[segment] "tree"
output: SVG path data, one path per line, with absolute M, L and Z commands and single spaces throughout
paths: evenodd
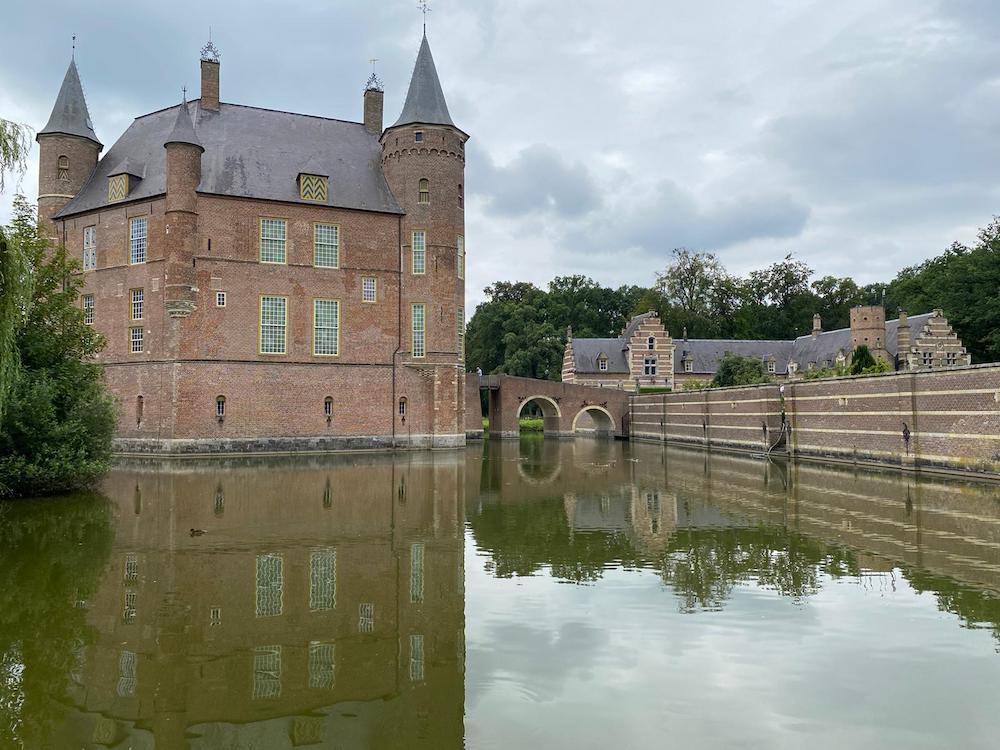
M 870 350 L 866 345 L 862 344 L 855 349 L 852 356 L 851 369 L 851 374 L 856 375 L 861 374 L 867 370 L 876 366 L 876 362 Z
M 27 157 L 30 150 L 30 127 L 0 118 L 0 193 L 5 190 L 5 173 L 12 171 L 18 174 L 23 174 L 27 165 Z
M 7 245 L 22 253 L 32 278 L 31 297 L 15 335 L 15 347 L 20 361 L 0 425 L 0 495 L 52 494 L 90 485 L 107 470 L 116 418 L 115 407 L 104 386 L 102 372 L 94 357 L 104 344 L 102 338 L 83 322 L 82 312 L 77 305 L 82 283 L 77 262 L 68 257 L 63 247 L 52 248 L 36 222 L 34 209 L 21 195 L 15 198 L 13 224 L 5 230 Z
M 759 384 L 769 382 L 770 379 L 761 360 L 726 353 L 720 361 L 716 374 L 711 383 L 712 387 L 726 387 Z

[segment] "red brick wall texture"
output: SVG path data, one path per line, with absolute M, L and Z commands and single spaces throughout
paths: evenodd
M 726 389 L 635 396 L 632 406 L 632 434 L 634 438 L 672 441 L 764 452 L 778 441 L 777 450 L 787 449 L 790 455 L 886 464 L 911 468 L 936 468 L 978 473 L 1000 478 L 1000 365 L 977 365 L 918 372 L 907 372 L 868 377 L 843 378 Z M 781 435 L 783 411 L 787 428 Z

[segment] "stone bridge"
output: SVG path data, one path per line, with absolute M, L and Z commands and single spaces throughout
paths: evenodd
M 466 383 L 466 428 L 468 437 L 476 437 L 482 434 L 480 391 L 485 390 L 488 396 L 488 413 L 491 437 L 514 438 L 519 437 L 519 421 L 529 404 L 535 404 L 542 413 L 544 421 L 544 434 L 548 436 L 571 436 L 579 432 L 604 436 L 625 438 L 628 434 L 629 393 L 616 388 L 605 388 L 502 375 L 480 376 L 469 374 Z

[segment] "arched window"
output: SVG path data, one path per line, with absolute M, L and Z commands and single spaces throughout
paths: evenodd
M 464 207 L 464 189 L 461 183 L 458 186 L 458 207 Z
M 406 397 L 399 398 L 399 414 L 401 417 L 405 417 L 407 412 L 407 401 Z
M 655 337 L 651 336 L 647 338 L 647 350 L 655 350 L 655 346 L 656 342 Z
M 421 178 L 418 183 L 418 203 L 423 204 L 429 204 L 430 200 L 429 180 L 425 178 Z
M 324 414 L 328 422 L 332 419 L 332 413 L 333 401 L 332 397 L 327 396 L 324 401 Z
M 138 395 L 136 398 L 136 421 L 137 425 L 141 423 L 143 417 L 144 399 L 142 395 Z
M 221 420 L 225 417 L 226 411 L 226 399 L 224 395 L 219 395 L 216 399 L 216 413 L 217 419 Z
M 57 164 L 57 175 L 60 180 L 69 180 L 69 160 L 68 156 L 62 155 L 58 157 Z

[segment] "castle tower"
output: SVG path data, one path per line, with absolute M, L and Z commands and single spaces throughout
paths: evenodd
M 888 361 L 888 356 L 886 348 L 886 335 L 885 312 L 884 307 L 880 305 L 856 306 L 850 310 L 850 322 L 852 351 L 862 345 L 867 346 L 874 358 Z
M 51 218 L 78 193 L 94 169 L 103 146 L 96 136 L 86 103 L 75 61 L 71 59 L 48 122 L 35 138 L 39 144 L 39 168 L 38 211 L 40 223 L 48 229 L 51 236 L 55 237 L 55 228 Z
M 163 145 L 166 150 L 165 244 L 166 270 L 164 288 L 164 301 L 169 318 L 185 318 L 195 309 L 195 274 L 193 260 L 197 247 L 197 189 L 201 179 L 201 159 L 204 149 L 196 135 L 188 109 L 190 105 L 184 100 L 179 107 L 174 125 Z
M 401 116 L 381 134 L 382 162 L 386 181 L 405 213 L 401 223 L 402 306 L 401 363 L 423 370 L 434 381 L 434 435 L 464 434 L 464 325 L 465 303 L 464 188 L 465 144 L 469 136 L 457 127 L 451 119 L 426 35 L 422 39 Z M 423 346 L 413 331 L 423 326 Z

